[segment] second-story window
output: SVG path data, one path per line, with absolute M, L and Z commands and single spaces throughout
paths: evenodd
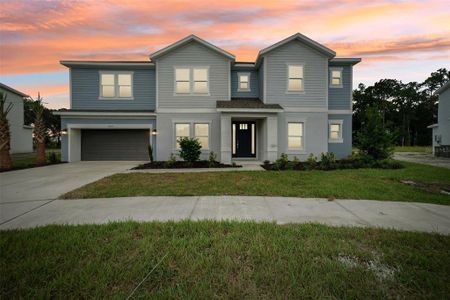
M 303 66 L 301 65 L 288 65 L 288 82 L 287 91 L 290 92 L 300 92 L 304 90 L 303 75 Z
M 342 87 L 342 69 L 338 68 L 331 68 L 330 71 L 330 86 L 333 87 Z
M 107 99 L 133 99 L 132 86 L 132 72 L 100 72 L 100 98 Z
M 250 73 L 238 73 L 238 91 L 250 91 Z
M 208 94 L 209 92 L 208 68 L 204 67 L 176 67 L 175 70 L 175 94 Z

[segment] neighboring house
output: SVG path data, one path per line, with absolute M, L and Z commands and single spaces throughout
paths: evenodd
M 432 134 L 433 152 L 436 156 L 443 156 L 450 157 L 450 80 L 438 90 L 436 92 L 437 95 L 439 95 L 438 112 L 438 123 L 429 126 L 428 128 L 432 128 L 433 130 Z
M 323 152 L 334 152 L 339 159 L 352 153 L 352 66 L 359 62 L 360 58 L 335 58 L 335 52 L 301 34 L 298 33 L 260 51 L 255 62 L 237 62 L 234 55 L 195 36 L 191 35 L 150 55 L 150 61 L 135 62 L 119 61 L 60 61 L 70 69 L 70 109 L 57 112 L 61 117 L 62 129 L 67 132 L 62 141 L 62 159 L 70 161 L 87 160 L 148 160 L 147 145 L 153 145 L 155 160 L 167 160 L 171 154 L 179 152 L 177 139 L 181 137 L 197 137 L 203 146 L 202 158 L 206 158 L 210 151 L 217 153 L 221 162 L 229 163 L 233 160 L 251 159 L 275 161 L 282 152 L 305 161 L 310 153 L 318 156 Z
M 6 102 L 6 106 L 8 103 L 12 103 L 12 108 L 8 115 L 8 118 L 10 126 L 11 140 L 11 144 L 10 153 L 23 153 L 32 152 L 33 150 L 32 128 L 29 126 L 24 124 L 24 98 L 29 97 L 29 96 L 8 86 L 4 84 L 0 83 L 0 92 L 1 92 L 7 95 Z

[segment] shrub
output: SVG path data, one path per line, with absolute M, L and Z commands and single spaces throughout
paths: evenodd
M 304 168 L 303 164 L 302 164 L 297 156 L 294 156 L 293 160 L 292 161 L 292 166 L 294 170 L 303 170 Z
M 312 153 L 311 152 L 307 159 L 308 168 L 311 169 L 315 169 L 317 165 L 317 157 Z
M 217 156 L 212 150 L 209 154 L 208 163 L 210 168 L 215 167 L 217 164 Z
M 282 153 L 280 157 L 280 158 L 277 159 L 274 164 L 274 169 L 279 170 L 286 170 L 288 167 L 289 162 L 288 157 L 288 155 L 284 153 Z
M 393 159 L 383 159 L 385 160 L 380 160 L 375 162 L 373 165 L 374 168 L 389 169 L 400 169 L 404 167 L 400 162 L 392 160 Z
M 336 160 L 335 156 L 333 152 L 327 152 L 325 153 L 321 153 L 321 157 L 320 166 L 321 169 L 328 170 L 335 169 L 336 167 Z
M 270 160 L 264 160 L 263 164 L 266 166 L 270 164 Z
M 174 153 L 171 153 L 169 158 L 167 162 L 165 162 L 167 168 L 169 168 L 173 167 L 176 163 L 176 157 Z
M 195 138 L 184 137 L 179 139 L 180 149 L 179 156 L 184 160 L 191 164 L 192 163 L 199 160 L 199 159 L 201 152 L 201 145 L 197 139 Z
M 367 109 L 363 116 L 362 126 L 360 131 L 356 134 L 355 144 L 364 155 L 369 156 L 375 160 L 380 160 L 392 157 L 394 140 L 395 136 L 385 128 L 380 113 L 375 107 L 372 107 Z
M 153 150 L 151 145 L 149 145 L 148 148 L 148 152 L 150 163 L 153 163 L 154 160 L 153 155 Z
M 55 152 L 50 152 L 47 157 L 47 161 L 52 164 L 60 162 L 60 160 L 58 156 Z

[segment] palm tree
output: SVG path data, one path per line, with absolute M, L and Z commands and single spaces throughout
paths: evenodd
M 10 154 L 10 145 L 11 139 L 9 122 L 7 118 L 8 113 L 12 110 L 13 104 L 9 102 L 6 106 L 6 101 L 7 95 L 4 93 L 0 93 L 0 170 L 6 170 L 11 169 L 12 165 Z
M 34 129 L 33 131 L 36 144 L 37 153 L 36 164 L 39 165 L 44 165 L 46 161 L 45 154 L 46 126 L 44 120 L 44 107 L 42 101 L 43 100 L 38 92 L 38 97 L 36 101 L 33 102 L 34 122 Z

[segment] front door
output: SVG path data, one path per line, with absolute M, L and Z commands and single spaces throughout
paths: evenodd
M 233 133 L 233 157 L 242 158 L 248 157 L 248 158 L 252 157 L 256 157 L 256 129 L 255 122 L 242 122 L 232 122 L 233 129 L 232 127 Z

